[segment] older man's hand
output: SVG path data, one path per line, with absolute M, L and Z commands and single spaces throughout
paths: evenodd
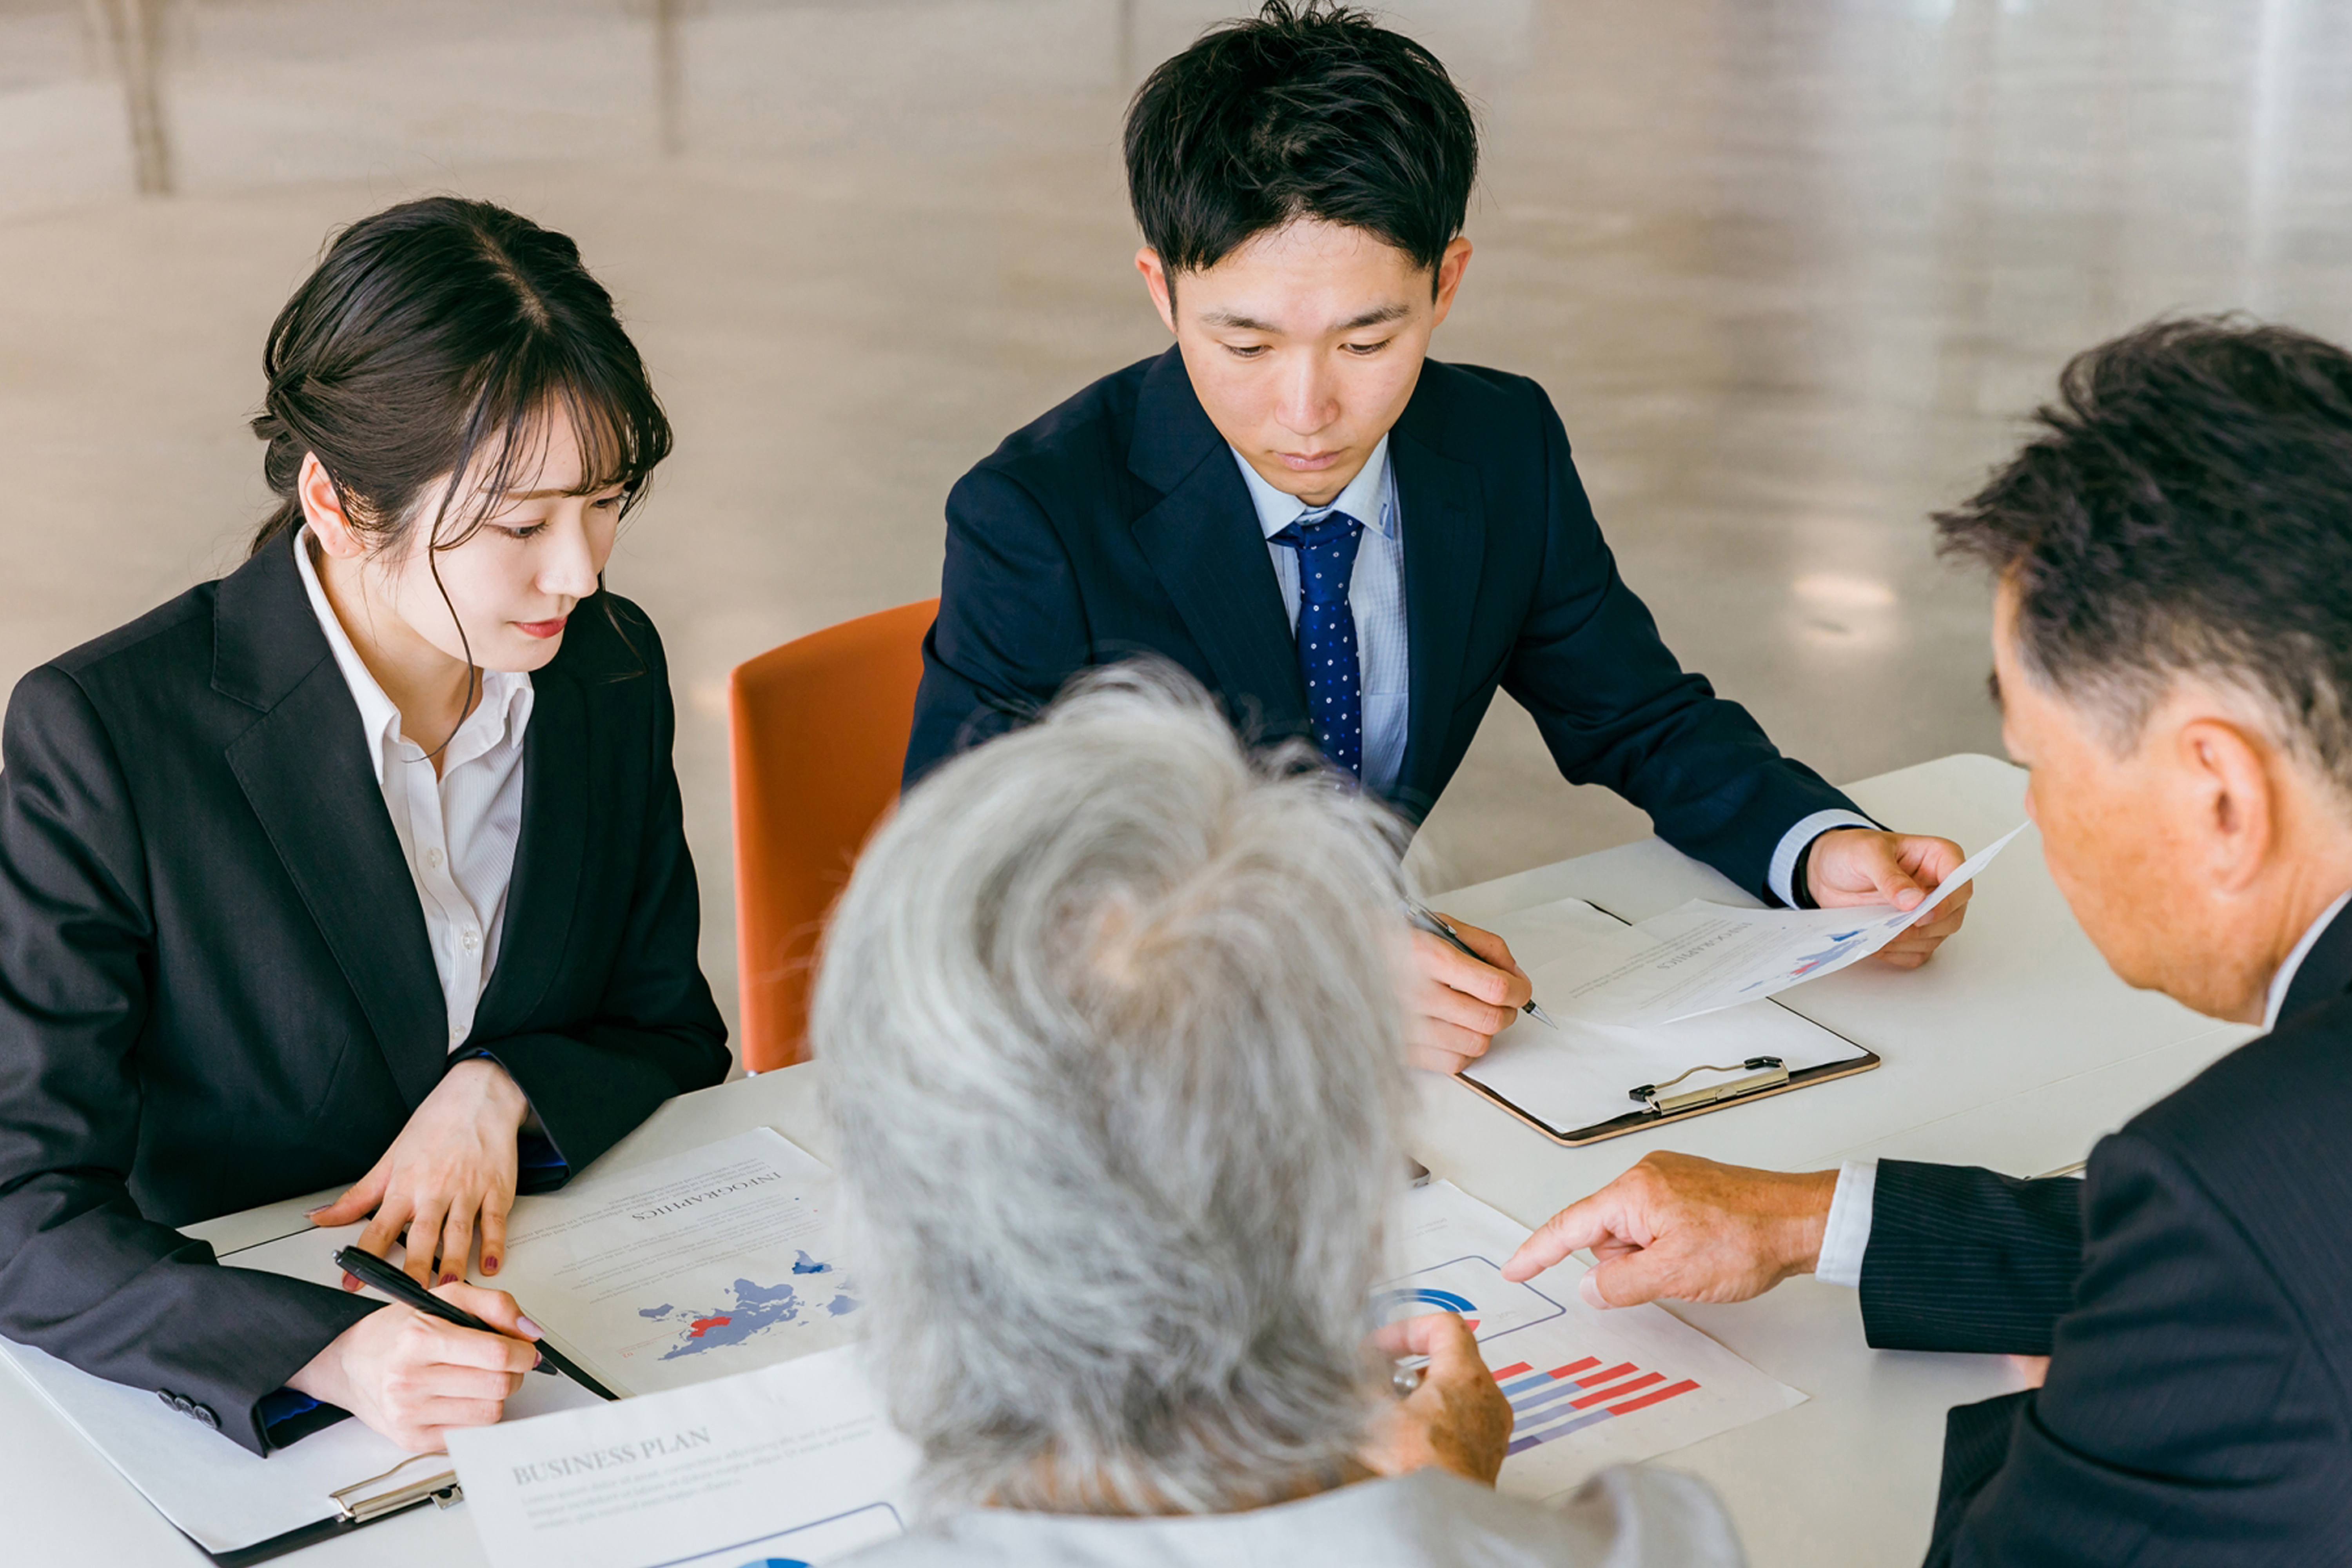
M 1488 1486 L 1494 1485 L 1507 1453 L 1513 1420 L 1511 1406 L 1480 1356 L 1472 1331 L 1454 1313 L 1434 1313 L 1390 1323 L 1371 1335 L 1371 1348 L 1389 1358 L 1420 1354 L 1429 1358 L 1423 1381 L 1416 1391 L 1382 1415 L 1359 1458 L 1379 1475 L 1394 1476 L 1433 1466 Z
M 1959 845 L 1941 837 L 1901 835 L 1872 829 L 1841 827 L 1814 838 L 1805 863 L 1806 889 L 1819 908 L 1891 904 L 1901 910 L 1914 909 L 1966 858 Z M 1877 960 L 1906 970 L 1924 964 L 1939 944 L 1960 929 L 1973 883 L 1955 890 L 1928 918 L 1906 931 L 1874 955 Z
M 1819 1256 L 1838 1173 L 1784 1173 L 1727 1165 L 1693 1156 L 1654 1152 L 1601 1190 L 1560 1212 L 1529 1237 L 1501 1270 L 1509 1280 L 1525 1281 L 1580 1248 L 1591 1248 L 1597 1262 L 1579 1284 L 1583 1300 L 1594 1307 L 1627 1306 L 1661 1298 L 1725 1303 L 1753 1298 L 1793 1274 L 1811 1272 Z

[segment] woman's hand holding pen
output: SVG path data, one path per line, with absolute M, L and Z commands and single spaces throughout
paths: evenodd
M 1409 1060 L 1413 1067 L 1442 1073 L 1454 1074 L 1485 1053 L 1493 1037 L 1512 1022 L 1532 995 L 1531 982 L 1513 959 L 1507 943 L 1496 934 L 1449 918 L 1453 929 L 1485 962 L 1465 955 L 1436 935 L 1417 929 L 1411 931 L 1414 969 L 1408 989 Z
M 530 1109 L 527 1099 L 504 1068 L 479 1057 L 456 1064 L 413 1114 L 388 1151 L 356 1185 L 309 1217 L 322 1228 L 351 1224 L 374 1214 L 355 1245 L 385 1258 L 394 1243 L 405 1240 L 404 1271 L 423 1284 L 463 1279 L 478 1221 L 484 1275 L 495 1274 L 503 1259 L 506 1219 L 514 1201 L 518 1174 L 517 1134 Z M 357 1289 L 357 1282 L 346 1278 L 345 1288 Z
M 433 1292 L 499 1328 L 497 1334 L 464 1328 L 398 1303 L 385 1306 L 349 1327 L 287 1383 L 303 1394 L 349 1411 L 363 1424 L 413 1453 L 441 1450 L 448 1429 L 493 1425 L 500 1419 L 504 1403 L 540 1359 L 531 1343 L 541 1333 L 507 1293 L 459 1283 L 443 1285 Z

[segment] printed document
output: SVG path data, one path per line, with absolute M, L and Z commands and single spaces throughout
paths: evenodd
M 1769 1376 L 1655 1304 L 1599 1311 L 1584 1304 L 1577 1287 L 1587 1267 L 1571 1258 L 1524 1284 L 1505 1280 L 1499 1269 L 1529 1232 L 1447 1182 L 1433 1180 L 1410 1192 L 1402 1208 L 1393 1247 L 1401 1271 L 1375 1292 L 1375 1318 L 1382 1322 L 1435 1310 L 1455 1311 L 1471 1326 L 1485 1361 L 1513 1407 L 1515 1425 L 1497 1488 L 1507 1494 L 1539 1500 L 1570 1489 L 1607 1465 L 1644 1460 L 1794 1406 L 1807 1396 Z
M 889 1426 L 861 1367 L 862 1347 L 845 1346 L 778 1366 L 593 1409 L 451 1434 L 450 1449 L 480 1539 L 493 1568 L 736 1568 L 770 1564 L 821 1564 L 902 1533 L 917 1451 Z
M 556 1193 L 520 1199 L 511 1213 L 506 1264 L 496 1279 L 476 1280 L 510 1292 L 562 1349 L 617 1394 L 646 1394 L 756 1369 L 845 1343 L 853 1337 L 862 1294 L 841 1262 L 831 1220 L 831 1176 L 826 1166 L 774 1131 L 761 1127 L 677 1156 L 609 1173 L 592 1171 Z
M 1571 943 L 1558 956 L 1528 966 L 1529 976 L 1547 1010 L 1559 1016 L 1639 1029 L 1667 1024 L 1751 1002 L 1839 971 L 1881 950 L 1969 881 L 2023 829 L 2022 825 L 1969 858 L 1914 909 L 1905 911 L 1884 906 L 1827 910 L 1750 910 L 1696 900 L 1628 928 L 1576 900 L 1520 915 L 1552 914 Z

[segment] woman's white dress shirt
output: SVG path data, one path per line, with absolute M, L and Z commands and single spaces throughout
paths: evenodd
M 390 819 L 419 897 L 447 1013 L 449 1049 L 464 1045 L 497 957 L 522 824 L 524 738 L 535 695 L 528 672 L 485 670 L 480 700 L 448 741 L 437 777 L 425 746 L 404 735 L 400 713 L 362 662 L 322 587 L 312 553 L 316 546 L 307 526 L 293 535 L 298 569 L 316 617 L 357 707 L 366 745 Z

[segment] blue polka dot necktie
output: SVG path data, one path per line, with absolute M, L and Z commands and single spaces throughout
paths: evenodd
M 1363 758 L 1360 658 L 1349 588 L 1363 525 L 1353 518 L 1335 510 L 1312 521 L 1295 521 L 1272 536 L 1272 542 L 1297 551 L 1301 597 L 1295 637 L 1314 731 L 1320 750 L 1333 763 L 1360 777 Z

